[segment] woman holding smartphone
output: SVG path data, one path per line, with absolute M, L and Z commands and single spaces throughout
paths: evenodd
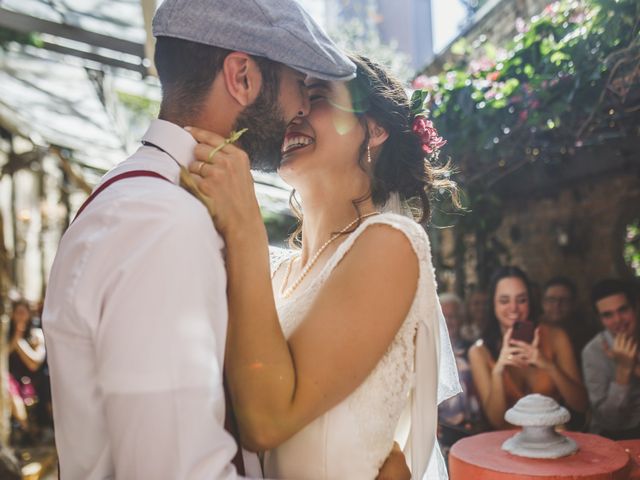
M 525 273 L 517 267 L 510 266 L 497 269 L 490 284 L 488 322 L 482 338 L 468 351 L 474 383 L 480 399 L 483 411 L 490 425 L 495 429 L 509 428 L 509 424 L 504 419 L 505 412 L 526 394 L 537 393 L 552 397 L 573 411 L 583 413 L 588 409 L 588 398 L 575 359 L 569 338 L 562 329 L 548 325 L 537 325 L 535 313 L 532 309 L 532 297 L 530 283 Z

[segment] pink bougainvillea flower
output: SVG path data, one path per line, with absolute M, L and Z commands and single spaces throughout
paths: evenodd
M 528 32 L 529 28 L 525 20 L 519 17 L 516 20 L 515 24 L 516 30 L 518 33 L 523 34 Z
M 420 75 L 414 79 L 412 83 L 412 87 L 417 90 L 433 90 L 437 85 L 437 77 L 429 77 L 425 75 Z
M 495 71 L 488 74 L 487 77 L 488 80 L 494 82 L 498 80 L 500 78 L 501 72 L 497 71 Z
M 422 144 L 422 148 L 425 153 L 429 155 L 432 154 L 444 146 L 448 142 L 439 136 L 437 131 L 432 122 L 422 115 L 417 115 L 414 120 L 412 127 L 413 132 L 419 136 Z

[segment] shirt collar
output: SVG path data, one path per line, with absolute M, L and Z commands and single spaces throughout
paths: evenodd
M 165 120 L 156 119 L 151 122 L 148 130 L 142 138 L 142 142 L 148 142 L 158 147 L 166 152 L 176 160 L 182 166 L 187 167 L 195 160 L 194 149 L 197 144 L 196 140 L 185 130 L 181 127 Z

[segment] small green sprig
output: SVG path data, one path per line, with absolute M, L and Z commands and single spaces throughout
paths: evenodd
M 180 168 L 180 186 L 197 198 L 200 202 L 204 204 L 213 219 L 215 216 L 215 211 L 212 199 L 201 192 L 187 168 L 181 165 Z M 214 155 L 227 145 L 236 143 L 248 129 L 245 128 L 238 131 L 232 131 L 229 137 L 225 139 L 223 143 L 212 150 L 208 157 L 208 163 L 210 163 Z
M 208 156 L 208 164 L 212 161 L 213 156 L 218 152 L 223 149 L 226 145 L 233 144 L 238 141 L 241 137 L 248 129 L 244 127 L 244 129 L 237 131 L 232 131 L 229 137 L 224 140 L 222 144 L 212 149 Z

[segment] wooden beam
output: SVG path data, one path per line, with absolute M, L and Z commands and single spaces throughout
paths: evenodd
M 138 61 L 134 63 L 121 59 L 109 57 L 95 52 L 89 52 L 50 42 L 44 42 L 43 48 L 52 51 L 78 57 L 116 67 L 140 72 L 143 76 L 149 74 L 143 62 L 146 57 L 144 44 L 105 35 L 85 30 L 78 27 L 46 20 L 16 12 L 0 7 L 0 26 L 5 28 L 24 33 L 39 32 L 85 44 L 92 47 L 106 49 L 111 51 L 136 57 Z
M 0 7 L 0 26 L 10 29 L 27 33 L 38 32 L 47 33 L 56 36 L 119 52 L 137 56 L 141 58 L 145 58 L 144 45 L 142 44 L 89 31 L 73 26 L 54 22 L 23 14 Z
M 136 64 L 120 60 L 94 53 L 77 50 L 48 42 L 44 42 L 43 47 L 46 50 L 62 54 L 78 57 L 101 64 L 123 69 L 132 70 L 137 72 L 144 76 L 149 75 L 146 67 L 140 63 Z

